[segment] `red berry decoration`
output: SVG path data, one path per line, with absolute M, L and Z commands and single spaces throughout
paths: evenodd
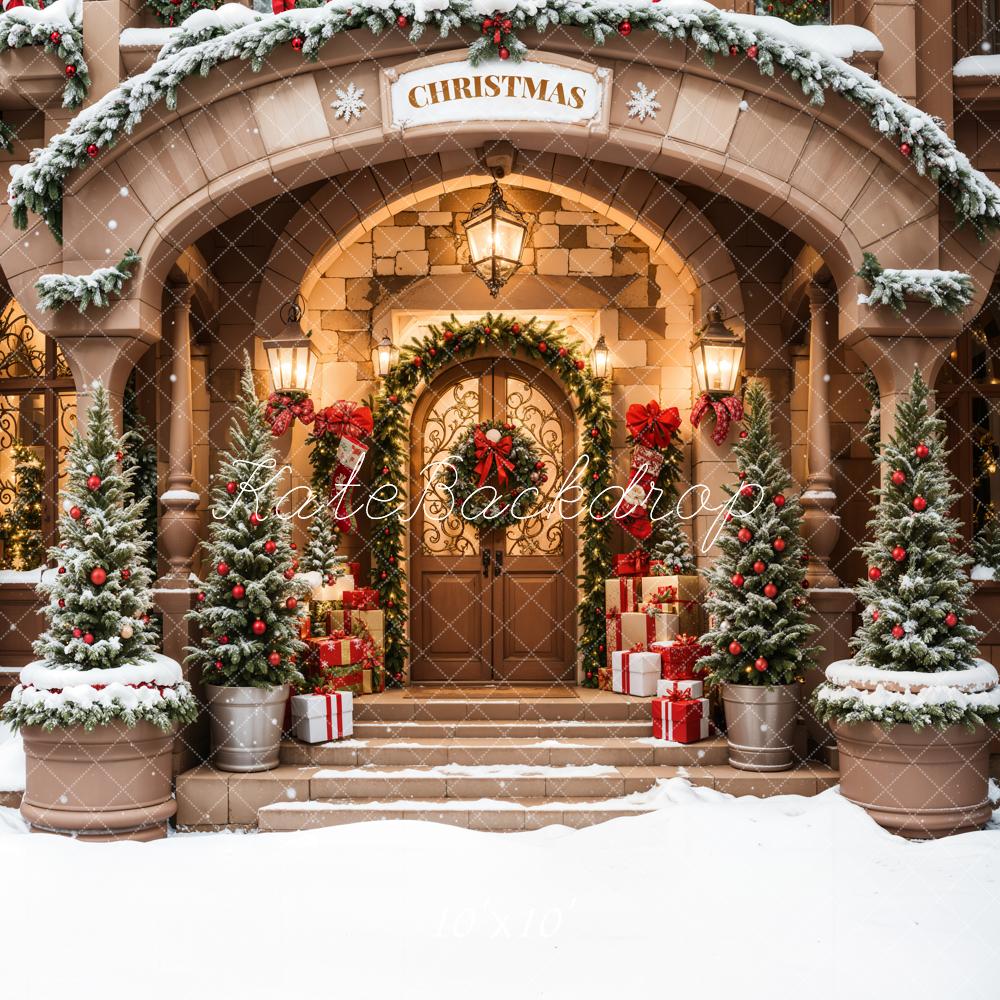
M 88 645 L 92 645 L 94 641 L 94 637 L 90 632 L 83 634 L 83 642 Z
M 89 577 L 92 584 L 96 586 L 101 586 L 105 584 L 107 580 L 107 573 L 105 569 L 101 567 L 96 567 L 91 570 Z
M 102 478 L 94 473 L 87 478 L 87 487 L 92 491 L 96 491 L 102 486 Z
M 742 574 L 736 573 L 731 578 L 731 582 L 734 587 L 740 588 L 744 585 L 745 579 Z
M 729 47 L 729 53 L 730 57 L 734 57 L 738 56 L 739 52 L 738 48 L 734 45 Z
M 233 495 L 237 492 L 238 484 L 234 481 L 228 481 L 226 484 L 226 491 L 229 495 Z
M 275 652 L 271 652 L 268 657 L 268 661 L 271 666 L 276 667 L 280 665 L 281 661 L 281 657 L 279 653 Z
M 930 453 L 930 449 L 925 443 L 921 442 L 915 447 L 914 452 L 915 456 L 920 459 L 923 460 L 929 457 Z
M 764 592 L 765 596 L 772 600 L 778 596 L 778 589 L 776 585 L 772 583 L 768 583 L 764 588 Z
M 231 591 L 232 597 L 237 600 L 240 600 L 244 598 L 246 593 L 245 588 L 242 584 L 235 584 Z
M 779 553 L 784 551 L 786 547 L 786 543 L 785 540 L 779 537 L 772 542 L 772 547 L 774 551 Z
M 902 626 L 897 624 L 892 628 L 891 633 L 894 638 L 898 640 L 904 638 L 905 632 Z
M 763 561 L 757 560 L 753 565 L 754 572 L 758 575 L 763 574 L 766 570 L 767 566 Z
M 59 575 L 62 575 L 66 573 L 66 568 L 63 566 L 59 566 L 57 571 Z
M 739 642 L 734 640 L 729 644 L 728 649 L 729 653 L 733 656 L 739 656 L 742 652 L 742 647 Z
M 872 609 L 872 621 L 875 622 L 879 620 L 880 614 L 879 609 Z
M 768 660 L 763 657 L 759 657 L 755 660 L 754 665 L 755 669 L 759 672 L 763 672 L 767 670 L 769 665 Z
M 627 20 L 621 22 L 618 28 L 618 33 L 624 37 L 628 37 L 632 31 L 632 24 Z
M 287 609 L 292 610 L 296 609 L 298 603 L 296 597 L 290 597 L 286 600 L 285 605 Z
M 222 576 L 226 576 L 230 571 L 230 567 L 224 561 L 220 561 L 216 567 L 218 575 Z
M 261 619 L 256 619 L 252 624 L 251 629 L 254 635 L 261 636 L 266 632 L 266 625 Z
M 220 672 L 223 668 L 223 664 L 221 660 L 216 660 L 214 665 L 216 670 Z
M 277 544 L 272 540 L 270 539 L 265 542 L 264 547 L 265 552 L 270 555 L 274 553 L 277 548 Z
M 882 570 L 878 567 L 874 566 L 869 568 L 868 575 L 869 580 L 876 582 L 880 580 L 882 576 Z
M 97 157 L 100 151 L 98 145 L 91 143 L 86 147 L 86 151 L 89 158 L 93 159 Z
M 404 15 L 400 14 L 396 19 L 397 27 L 401 29 L 401 30 L 407 28 L 409 24 L 408 18 Z
M 753 536 L 751 531 L 746 527 L 741 527 L 737 533 L 737 538 L 741 543 L 746 544 L 752 540 Z
M 126 567 L 120 571 L 120 575 L 123 580 L 128 580 L 131 575 L 130 569 Z
M 891 476 L 891 481 L 894 486 L 902 486 L 906 481 L 906 474 L 901 470 L 894 470 Z
M 925 498 L 919 495 L 913 499 L 912 506 L 915 512 L 924 512 L 927 507 L 927 502 Z
M 81 509 L 77 505 L 70 508 L 69 513 L 72 519 L 79 520 L 82 515 Z
M 912 146 L 908 143 L 902 142 L 899 147 L 900 153 L 905 157 L 909 157 L 912 151 Z
M 739 434 L 739 438 L 743 440 L 747 439 L 748 437 L 748 433 L 746 430 L 742 430 Z
M 61 598 L 60 598 L 57 603 L 59 608 L 65 608 L 65 600 Z
M 906 550 L 901 546 L 895 546 L 891 553 L 893 560 L 897 562 L 901 562 L 906 559 L 907 554 Z
M 776 507 L 781 508 L 785 505 L 786 501 L 785 495 L 778 494 L 773 498 L 773 502 Z
M 949 612 L 946 616 L 945 621 L 946 625 L 950 628 L 954 628 L 958 623 L 958 619 L 957 615 L 953 612 Z

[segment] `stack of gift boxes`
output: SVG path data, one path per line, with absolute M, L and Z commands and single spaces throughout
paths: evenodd
M 689 743 L 707 737 L 710 726 L 707 700 L 703 696 L 703 684 L 694 671 L 695 661 L 711 652 L 695 638 L 701 633 L 699 597 L 701 580 L 698 576 L 666 575 L 662 565 L 650 561 L 647 554 L 637 551 L 616 557 L 615 578 L 605 581 L 607 665 L 598 670 L 598 685 L 602 690 L 653 698 L 654 737 Z

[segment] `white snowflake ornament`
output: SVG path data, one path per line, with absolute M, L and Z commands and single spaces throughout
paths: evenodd
M 364 88 L 357 88 L 352 81 L 345 90 L 337 88 L 335 92 L 338 98 L 331 103 L 331 108 L 335 113 L 335 118 L 342 118 L 345 123 L 350 123 L 352 118 L 360 119 L 361 115 L 367 109 L 367 105 L 363 100 Z
M 649 91 L 644 83 L 639 82 L 636 89 L 631 91 L 627 104 L 628 118 L 638 117 L 640 122 L 644 122 L 647 117 L 655 118 L 657 110 L 662 106 L 656 99 L 657 91 Z

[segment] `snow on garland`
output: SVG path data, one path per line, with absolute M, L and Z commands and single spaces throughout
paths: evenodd
M 28 210 L 42 215 L 57 238 L 61 238 L 61 199 L 65 177 L 131 132 L 149 108 L 162 100 L 173 110 L 181 82 L 195 74 L 203 76 L 226 60 L 242 59 L 258 71 L 274 48 L 287 44 L 313 62 L 325 44 L 344 31 L 366 29 L 376 35 L 391 29 L 405 31 L 415 44 L 430 26 L 443 38 L 463 27 L 474 27 L 479 34 L 467 53 L 472 64 L 495 58 L 522 59 L 528 51 L 516 32 L 566 25 L 576 26 L 598 45 L 615 34 L 625 37 L 636 31 L 652 31 L 666 41 L 690 42 L 710 65 L 717 56 L 754 61 L 761 75 L 770 77 L 780 68 L 796 80 L 811 104 L 822 105 L 828 90 L 864 109 L 875 132 L 897 143 L 901 154 L 911 159 L 918 173 L 930 175 L 954 206 L 959 220 L 970 222 L 978 232 L 1000 225 L 1000 190 L 960 152 L 935 118 L 915 108 L 869 76 L 835 56 L 812 50 L 788 33 L 793 30 L 781 19 L 733 14 L 690 0 L 651 4 L 637 0 L 553 0 L 515 4 L 498 0 L 499 11 L 484 16 L 481 0 L 432 0 L 433 9 L 397 0 L 336 0 L 323 6 L 289 10 L 277 15 L 260 15 L 237 4 L 224 4 L 218 11 L 197 10 L 163 48 L 152 68 L 126 81 L 82 113 L 13 175 L 8 191 L 14 223 L 26 229 Z
M 13 141 L 15 137 L 14 131 L 7 122 L 0 120 L 0 148 L 9 154 L 13 152 Z
M 857 275 L 871 285 L 870 294 L 857 296 L 859 304 L 873 306 L 887 305 L 899 314 L 905 310 L 907 297 L 925 300 L 935 307 L 943 309 L 952 314 L 959 314 L 973 299 L 973 287 L 970 276 L 962 272 L 935 270 L 883 268 L 873 254 L 864 252 L 862 266 Z
M 76 304 L 81 314 L 91 305 L 102 307 L 109 305 L 112 297 L 120 297 L 124 285 L 132 278 L 132 269 L 141 262 L 141 258 L 133 249 L 128 249 L 120 262 L 116 265 L 99 269 L 87 275 L 50 274 L 44 275 L 34 284 L 39 294 L 39 304 L 44 310 L 54 311 L 71 302 Z
M 56 0 L 41 10 L 28 6 L 13 7 L 0 15 L 0 53 L 30 46 L 42 46 L 46 52 L 55 53 L 64 65 L 65 81 L 63 93 L 63 107 L 76 108 L 83 103 L 90 85 L 88 68 L 83 55 L 83 41 L 81 0 Z
M 163 25 L 170 27 L 181 24 L 192 14 L 201 9 L 213 10 L 219 6 L 220 0 L 146 0 L 146 6 L 150 8 Z

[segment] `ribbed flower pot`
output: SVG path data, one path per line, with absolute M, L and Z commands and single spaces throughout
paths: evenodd
M 730 764 L 737 769 L 764 772 L 788 770 L 794 765 L 793 741 L 796 721 L 800 708 L 800 688 L 798 684 L 767 686 L 724 684 L 722 690 L 726 721 Z
M 166 732 L 148 721 L 130 727 L 121 721 L 87 730 L 81 726 L 57 727 L 49 732 L 40 726 L 21 727 L 26 758 L 26 787 L 20 810 L 32 831 L 74 836 L 87 841 L 152 841 L 166 836 L 167 822 L 177 809 L 172 794 L 172 749 L 177 726 Z
M 918 730 L 907 724 L 898 724 L 886 729 L 874 722 L 845 723 L 833 720 L 830 724 L 838 742 L 841 794 L 866 810 L 881 827 L 907 838 L 936 838 L 979 829 L 988 821 L 991 812 L 988 796 L 989 742 L 992 734 L 987 727 L 954 725 L 942 730 L 929 725 Z
M 206 707 L 210 720 L 213 764 L 221 770 L 235 772 L 253 772 L 273 769 L 279 765 L 279 750 L 286 703 L 289 695 L 289 685 L 262 688 L 205 685 Z

